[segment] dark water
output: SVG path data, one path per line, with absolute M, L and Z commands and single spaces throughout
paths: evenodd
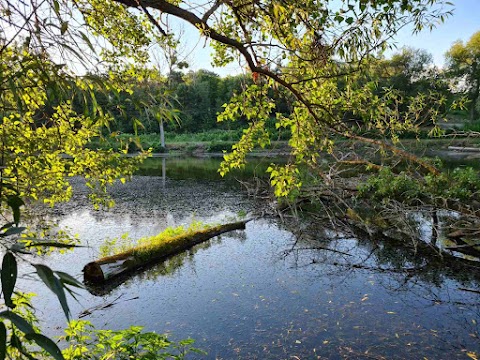
M 480 290 L 479 281 L 468 268 L 460 273 L 444 267 L 429 266 L 429 259 L 415 258 L 388 244 L 378 244 L 329 230 L 327 225 L 306 221 L 281 222 L 273 217 L 249 222 L 246 230 L 223 235 L 127 281 L 107 295 L 99 297 L 82 291 L 78 303 L 70 301 L 74 317 L 89 312 L 85 318 L 100 328 L 120 329 L 133 325 L 145 326 L 146 330 L 171 333 L 172 339 L 195 338 L 197 346 L 207 351 L 209 359 L 469 359 L 467 352 L 479 352 L 480 294 L 466 290 Z M 193 220 L 212 222 L 228 221 L 242 211 L 257 215 L 270 205 L 246 197 L 236 182 L 219 180 L 215 172 L 217 161 L 197 159 L 185 161 L 167 160 L 166 180 L 159 176 L 139 176 L 124 186 L 115 186 L 112 193 L 118 205 L 111 212 L 94 212 L 87 204 L 81 189 L 72 203 L 52 210 L 50 216 L 59 220 L 60 225 L 78 234 L 83 244 L 90 246 L 65 255 L 53 255 L 43 261 L 56 269 L 65 270 L 81 278 L 81 270 L 86 263 L 98 257 L 98 248 L 106 238 L 118 237 L 127 231 L 132 239 L 155 234 L 170 226 L 189 223 Z M 36 303 L 41 318 L 48 321 L 47 335 L 59 335 L 65 323 L 57 301 L 35 282 L 24 282 L 25 289 L 41 293 Z M 142 173 L 161 175 L 160 160 L 151 160 Z M 402 269 L 422 264 L 423 269 L 415 272 Z M 334 249 L 338 252 L 314 248 Z

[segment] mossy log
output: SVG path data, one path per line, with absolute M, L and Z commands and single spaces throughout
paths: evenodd
M 229 231 L 245 229 L 246 224 L 249 220 L 225 224 L 201 230 L 191 233 L 192 232 L 173 237 L 154 245 L 141 245 L 115 255 L 105 257 L 87 264 L 83 270 L 85 282 L 94 284 L 105 282 L 113 278 L 126 273 L 134 271 L 146 265 L 164 260 L 189 249 L 196 245 L 206 241 L 214 237 Z

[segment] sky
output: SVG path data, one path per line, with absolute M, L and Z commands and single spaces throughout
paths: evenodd
M 432 31 L 426 30 L 417 35 L 412 35 L 411 29 L 405 29 L 401 31 L 396 39 L 397 45 L 399 47 L 407 46 L 426 50 L 433 55 L 434 61 L 436 65 L 441 66 L 444 64 L 444 55 L 456 40 L 461 40 L 466 43 L 475 32 L 480 31 L 480 0 L 451 0 L 454 4 L 454 11 L 453 15 L 445 20 L 445 22 Z
M 406 46 L 423 49 L 432 54 L 435 64 L 441 67 L 444 63 L 444 54 L 456 40 L 468 41 L 471 35 L 480 30 L 480 0 L 451 0 L 454 4 L 454 13 L 435 29 L 431 31 L 427 29 L 416 35 L 412 35 L 412 28 L 404 28 L 398 35 L 395 41 L 398 48 Z M 185 33 L 189 46 L 186 50 L 188 61 L 192 70 L 205 69 L 211 70 L 222 76 L 238 74 L 243 69 L 237 64 L 233 64 L 225 68 L 213 68 L 210 64 L 210 51 L 204 40 L 198 41 L 196 30 L 186 28 Z M 197 44 L 193 51 L 193 44 Z

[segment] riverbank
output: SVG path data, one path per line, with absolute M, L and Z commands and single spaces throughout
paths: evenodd
M 223 153 L 231 150 L 232 146 L 236 141 L 236 133 L 226 132 L 223 137 L 218 134 L 201 133 L 195 134 L 184 134 L 167 138 L 166 147 L 160 147 L 158 134 L 139 135 L 137 144 L 128 146 L 129 156 L 133 156 L 140 148 L 153 150 L 152 157 L 177 156 L 212 157 L 222 157 Z M 456 136 L 448 136 L 440 138 L 408 139 L 400 139 L 401 147 L 418 155 L 433 157 L 446 157 L 475 158 L 480 157 L 480 152 L 476 155 L 474 149 L 480 149 L 480 138 L 476 137 Z M 281 157 L 290 155 L 290 148 L 287 140 L 272 141 L 269 147 L 254 149 L 248 156 L 255 157 Z M 92 148 L 118 150 L 121 146 L 125 146 L 129 141 L 133 141 L 133 135 L 123 134 L 120 142 L 108 141 L 103 143 L 97 139 L 88 147 Z M 337 149 L 342 150 L 352 146 L 352 142 L 338 138 L 335 142 Z M 364 147 L 364 144 L 356 144 L 357 147 Z M 470 151 L 465 151 L 461 148 L 470 148 Z

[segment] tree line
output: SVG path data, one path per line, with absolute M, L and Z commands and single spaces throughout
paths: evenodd
M 246 125 L 246 120 L 241 118 L 235 122 L 217 122 L 217 117 L 232 97 L 243 92 L 247 87 L 255 83 L 255 75 L 251 73 L 222 77 L 211 71 L 202 69 L 195 71 L 173 71 L 165 76 L 155 73 L 154 80 L 144 79 L 133 85 L 134 93 L 120 92 L 114 96 L 110 93 L 102 91 L 97 93 L 97 100 L 100 106 L 110 112 L 115 120 L 111 125 L 111 130 L 123 133 L 159 133 L 159 120 L 164 122 L 169 132 L 178 133 L 193 133 L 219 129 L 239 129 Z M 445 54 L 446 65 L 443 69 L 435 66 L 432 55 L 424 49 L 402 48 L 389 58 L 371 59 L 362 76 L 355 81 L 362 83 L 370 83 L 378 96 L 386 90 L 394 92 L 398 100 L 398 111 L 404 116 L 411 104 L 407 99 L 426 102 L 420 117 L 425 118 L 424 125 L 431 125 L 429 101 L 438 101 L 427 94 L 435 93 L 443 95 L 446 100 L 442 107 L 445 114 L 452 102 L 462 97 L 466 99 L 466 109 L 454 112 L 471 121 L 478 119 L 480 75 L 480 32 L 476 32 L 466 44 L 459 41 L 453 44 L 450 50 Z M 275 112 L 288 116 L 292 114 L 294 101 L 288 93 L 278 89 L 268 91 L 275 102 Z M 145 101 L 149 96 L 156 101 L 160 100 L 163 110 L 169 109 L 174 112 L 173 116 L 146 110 L 152 108 L 152 101 Z M 345 110 L 341 117 L 348 123 L 356 123 L 368 120 Z M 337 87 L 344 88 L 343 79 L 339 77 Z M 424 94 L 422 99 L 415 98 L 420 94 Z

